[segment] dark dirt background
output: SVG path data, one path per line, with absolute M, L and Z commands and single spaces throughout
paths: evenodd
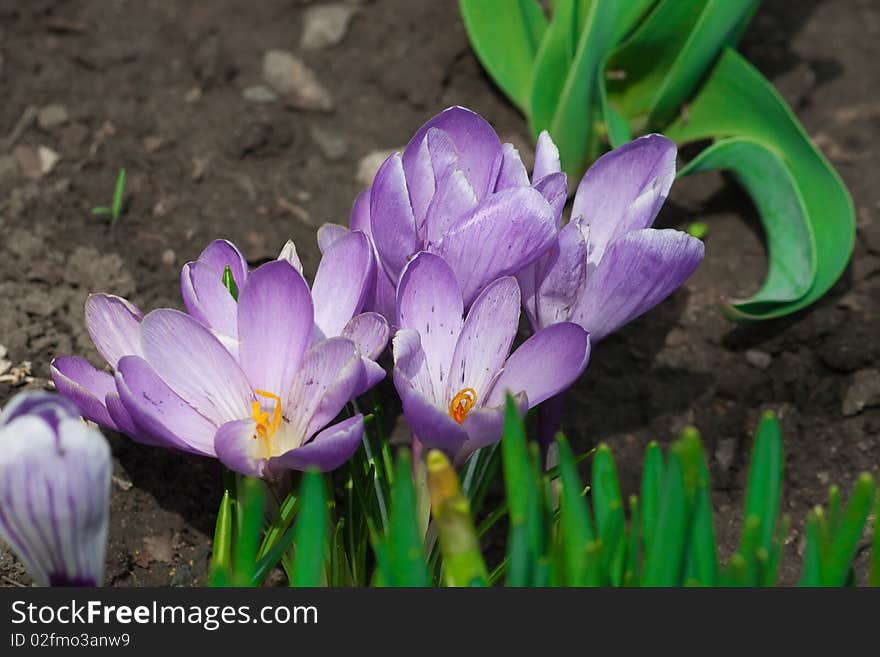
M 340 44 L 306 51 L 300 41 L 310 2 L 290 0 L 215 0 L 211 2 L 1 0 L 0 7 L 0 331 L 1 404 L 23 387 L 46 387 L 49 361 L 57 352 L 83 354 L 100 363 L 84 329 L 82 308 L 87 292 L 108 290 L 128 297 L 143 308 L 179 305 L 178 270 L 216 236 L 232 238 L 253 263 L 273 257 L 287 238 L 294 237 L 310 273 L 316 265 L 315 229 L 326 221 L 346 223 L 351 202 L 362 185 L 355 179 L 359 161 L 371 153 L 401 146 L 423 121 L 449 104 L 463 104 L 481 113 L 525 153 L 531 151 L 524 121 L 494 88 L 471 53 L 454 3 L 406 0 L 361 2 Z M 625 492 L 636 492 L 643 447 L 650 438 L 666 443 L 689 423 L 701 429 L 710 459 L 719 539 L 724 555 L 736 544 L 752 432 L 762 409 L 773 408 L 782 416 L 786 444 L 785 509 L 795 519 L 784 566 L 786 581 L 795 581 L 803 548 L 802 519 L 811 506 L 824 501 L 830 482 L 848 488 L 860 470 L 880 474 L 880 393 L 877 389 L 880 265 L 880 193 L 875 172 L 880 168 L 880 102 L 876 64 L 880 59 L 880 3 L 876 0 L 766 1 L 745 36 L 742 51 L 777 85 L 848 183 L 858 211 L 859 233 L 852 264 L 829 295 L 806 313 L 760 326 L 735 326 L 723 319 L 715 304 L 720 295 L 744 295 L 758 288 L 766 269 L 760 224 L 747 197 L 719 175 L 677 182 L 658 223 L 679 228 L 698 218 L 710 223 L 705 263 L 674 297 L 597 348 L 587 373 L 570 395 L 567 429 L 579 449 L 605 439 L 617 454 Z M 217 464 L 143 447 L 112 434 L 115 460 L 107 575 L 110 586 L 204 584 L 219 485 Z M 265 96 L 262 77 L 263 54 L 270 49 L 284 49 L 302 58 L 332 98 L 333 112 L 306 111 L 250 98 Z M 126 212 L 115 226 L 89 213 L 92 206 L 109 203 L 118 169 L 128 169 Z M 0 546 L 0 585 L 26 584 L 30 580 L 8 550 Z

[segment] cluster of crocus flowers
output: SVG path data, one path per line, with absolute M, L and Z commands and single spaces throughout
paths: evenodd
M 218 458 L 231 469 L 246 475 L 268 477 L 282 470 L 314 467 L 326 472 L 344 463 L 359 446 L 364 427 L 361 413 L 333 422 L 350 401 L 384 377 L 384 371 L 372 360 L 383 350 L 388 338 L 388 325 L 378 313 L 360 313 L 367 290 L 373 286 L 372 250 L 365 236 L 354 233 L 324 257 L 311 291 L 301 273 L 295 250 L 289 244 L 278 259 L 250 271 L 240 252 L 227 241 L 213 242 L 196 261 L 185 265 L 182 275 L 183 296 L 188 313 L 161 308 L 146 315 L 126 300 L 108 295 L 92 295 L 86 303 L 86 324 L 96 347 L 115 374 L 111 376 L 78 357 L 57 357 L 52 364 L 52 376 L 59 391 L 73 401 L 85 417 L 145 443 Z
M 12 547 L 37 584 L 57 586 L 100 586 L 103 580 L 112 462 L 109 446 L 101 433 L 83 422 L 76 407 L 58 395 L 45 392 L 24 392 L 12 399 L 0 415 L 0 537 Z

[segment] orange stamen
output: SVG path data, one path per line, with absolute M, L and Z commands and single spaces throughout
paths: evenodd
M 271 438 L 281 426 L 283 419 L 280 398 L 272 393 L 261 390 L 255 390 L 255 394 L 274 401 L 275 403 L 271 418 L 268 412 L 262 410 L 260 402 L 255 400 L 251 403 L 253 419 L 257 422 L 254 438 L 267 439 Z
M 463 388 L 454 396 L 450 404 L 449 410 L 449 414 L 457 423 L 462 424 L 468 413 L 472 410 L 476 403 L 477 399 L 476 391 L 472 388 Z

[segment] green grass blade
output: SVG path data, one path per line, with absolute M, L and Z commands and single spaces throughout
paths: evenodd
M 623 585 L 629 587 L 638 586 L 640 581 L 641 573 L 641 532 L 640 509 L 638 497 L 632 494 L 629 499 L 630 517 L 629 532 L 626 539 L 627 544 L 626 563 Z
M 661 449 L 656 441 L 651 441 L 646 450 L 643 467 L 641 489 L 641 507 L 642 533 L 644 537 L 646 548 L 650 547 L 653 541 L 655 527 L 658 515 L 664 470 L 664 457 Z
M 560 582 L 568 586 L 583 586 L 586 582 L 586 548 L 595 538 L 589 509 L 582 495 L 583 484 L 577 471 L 572 451 L 566 439 L 561 435 L 557 438 L 561 484 L 560 493 L 560 518 L 559 529 L 563 560 L 563 574 Z
M 226 264 L 222 276 L 222 284 L 237 303 L 238 300 L 238 289 L 230 267 Z
M 805 534 L 806 538 L 806 545 L 802 570 L 799 586 L 806 587 L 817 587 L 822 586 L 821 558 L 819 540 L 819 525 L 821 521 L 821 509 L 817 509 L 808 515 Z
M 238 486 L 237 508 L 239 519 L 239 529 L 236 533 L 233 562 L 232 581 L 236 586 L 249 586 L 253 583 L 257 562 L 257 557 L 264 517 L 265 486 L 261 479 L 250 477 L 241 477 Z
M 871 550 L 871 554 L 869 578 L 869 586 L 874 587 L 880 587 L 880 489 L 878 489 L 873 516 L 873 538 Z
M 823 556 L 821 567 L 823 583 L 827 586 L 844 586 L 847 581 L 858 546 L 874 501 L 874 482 L 869 474 L 865 473 L 860 476 L 855 485 L 848 504 L 840 520 L 839 530 L 833 534 L 829 552 Z
M 114 223 L 120 217 L 124 199 L 124 193 L 126 177 L 126 171 L 123 167 L 119 172 L 115 186 L 111 209 L 111 215 Z
M 294 530 L 295 554 L 293 564 L 293 575 L 289 585 L 296 587 L 315 587 L 321 584 L 323 577 L 323 557 L 327 534 L 326 492 L 323 476 L 317 471 L 311 470 L 304 473 L 300 493 L 301 506 Z
M 759 523 L 759 527 L 756 547 L 762 547 L 769 553 L 772 548 L 774 537 L 777 530 L 777 521 L 781 497 L 783 466 L 783 446 L 780 425 L 774 413 L 768 411 L 763 414 L 757 430 L 752 455 L 746 492 L 745 518 L 756 517 Z M 751 559 L 748 554 L 744 554 L 747 560 Z
M 724 53 L 701 90 L 688 108 L 688 114 L 666 129 L 666 134 L 679 143 L 708 139 L 736 138 L 758 143 L 782 161 L 790 177 L 778 176 L 763 181 L 763 188 L 784 187 L 793 182 L 803 202 L 802 207 L 793 206 L 790 212 L 779 215 L 791 225 L 784 231 L 772 226 L 779 219 L 762 215 L 762 220 L 770 238 L 775 240 L 767 249 L 780 255 L 770 260 L 767 279 L 785 281 L 792 277 L 777 269 L 798 267 L 807 248 L 802 237 L 796 242 L 786 241 L 805 232 L 794 225 L 802 221 L 801 210 L 806 213 L 806 230 L 812 243 L 822 247 L 815 249 L 815 264 L 807 291 L 796 296 L 794 289 L 789 300 L 781 293 L 770 295 L 764 286 L 761 291 L 766 300 L 753 302 L 748 299 L 731 302 L 726 309 L 728 316 L 739 321 L 754 321 L 787 315 L 816 302 L 836 281 L 848 263 L 855 241 L 855 213 L 850 195 L 838 174 L 813 143 L 779 94 L 759 72 L 734 50 L 728 49 Z
M 624 515 L 623 503 L 613 457 L 607 445 L 603 444 L 598 447 L 594 457 L 592 475 L 592 499 L 598 535 L 603 545 L 603 555 L 614 555 L 609 564 L 610 581 L 617 587 L 622 583 L 625 548 L 623 539 Z
M 525 112 L 529 104 L 531 72 L 539 45 L 547 28 L 547 21 L 537 0 L 460 0 L 459 5 L 465 27 L 472 46 L 478 58 L 488 73 L 512 102 Z
M 689 559 L 690 573 L 701 585 L 713 587 L 717 585 L 718 577 L 718 556 L 713 521 L 713 516 L 709 473 L 704 454 L 700 449 L 701 456 L 699 473 L 700 477 L 693 510 L 693 525 L 691 533 Z
M 228 579 L 232 562 L 232 546 L 234 530 L 234 490 L 227 487 L 224 491 L 218 511 L 215 526 L 215 530 L 213 543 L 211 569 L 212 585 L 220 585 L 220 582 L 214 582 L 215 577 L 222 578 L 224 584 Z
M 423 537 L 420 532 L 416 509 L 416 499 L 412 476 L 412 461 L 408 450 L 401 450 L 398 457 L 392 492 L 389 550 L 394 587 L 425 587 L 429 585 L 429 579 L 423 547 Z

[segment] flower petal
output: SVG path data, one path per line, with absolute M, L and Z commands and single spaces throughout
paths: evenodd
M 240 294 L 238 305 L 239 361 L 253 389 L 266 391 L 279 396 L 284 404 L 311 337 L 313 322 L 313 306 L 308 287 L 301 275 L 285 261 L 273 261 L 263 265 L 252 272 Z M 248 416 L 248 412 L 232 417 L 224 417 L 226 421 Z
M 569 222 L 559 233 L 557 240 L 546 258 L 542 260 L 542 265 L 537 293 L 537 312 L 538 326 L 543 327 L 569 320 L 572 308 L 579 298 L 585 284 L 587 275 L 587 240 L 581 224 L 582 218 L 578 217 Z
M 225 267 L 229 266 L 235 282 L 240 291 L 248 275 L 248 266 L 247 261 L 235 245 L 227 240 L 220 239 L 214 241 L 204 249 L 198 258 L 199 262 L 206 263 L 222 278 Z
M 528 174 L 517 149 L 511 143 L 506 143 L 502 145 L 501 163 L 497 180 L 494 187 L 495 192 L 512 187 L 528 186 L 530 184 Z
M 217 425 L 201 414 L 171 389 L 159 376 L 147 361 L 135 356 L 121 358 L 115 378 L 119 397 L 137 431 L 129 436 L 135 440 L 147 444 L 172 448 L 196 454 L 214 456 L 213 446 Z
M 332 223 L 325 223 L 317 230 L 317 240 L 320 253 L 324 254 L 330 247 L 334 243 L 339 239 L 350 233 L 349 229 L 340 225 Z M 367 214 L 366 219 L 368 225 L 369 222 L 369 205 L 366 209 Z M 356 228 L 352 225 L 352 230 L 361 230 L 360 228 Z
M 381 365 L 370 359 L 362 357 L 361 362 L 363 368 L 362 375 L 350 398 L 355 398 L 363 394 L 372 388 L 384 379 L 386 375 L 385 369 Z
M 213 266 L 204 262 L 196 261 L 184 265 L 181 272 L 181 289 L 185 307 L 188 313 L 215 331 L 234 339 L 238 337 L 237 320 L 237 302 L 224 284 L 222 272 L 218 274 Z
M 549 134 L 546 130 L 542 130 L 537 140 L 535 154 L 535 159 L 532 176 L 533 185 L 549 175 L 561 172 L 561 166 L 559 153 L 558 149 Z
M 398 376 L 403 376 L 421 395 L 438 404 L 444 404 L 442 396 L 444 390 L 438 390 L 436 395 L 427 365 L 427 359 L 421 344 L 419 332 L 412 329 L 398 329 L 393 338 L 392 343 L 395 383 Z
M 390 329 L 388 323 L 382 315 L 374 312 L 367 312 L 354 316 L 343 329 L 341 335 L 354 342 L 362 356 L 375 361 L 386 347 L 390 333 Z
M 290 469 L 303 471 L 313 467 L 322 472 L 328 472 L 337 468 L 347 461 L 360 446 L 364 430 L 364 423 L 362 414 L 357 414 L 352 417 L 330 426 L 318 434 L 308 443 L 269 460 L 269 469 L 274 472 Z
M 372 232 L 370 212 L 370 207 L 371 191 L 369 187 L 358 194 L 352 206 L 349 224 L 351 231 L 359 231 L 363 232 L 372 239 Z
M 550 205 L 555 220 L 555 224 L 558 228 L 561 224 L 562 214 L 567 201 L 567 176 L 563 173 L 555 173 L 547 176 L 534 184 L 534 189 L 540 192 L 545 199 Z
M 361 232 L 356 231 L 341 237 L 325 250 L 319 265 L 312 288 L 312 299 L 314 304 L 315 322 L 326 338 L 340 335 L 346 325 L 363 307 L 366 298 L 374 287 L 375 281 L 375 265 L 373 260 L 372 247 L 367 236 Z
M 459 463 L 463 463 L 475 450 L 498 442 L 502 437 L 505 412 L 505 403 L 494 406 L 486 406 L 475 409 L 469 413 L 462 424 L 462 428 L 467 432 L 468 438 L 460 450 L 455 460 Z M 513 397 L 521 416 L 525 416 L 529 403 L 525 393 L 520 393 Z
M 483 290 L 474 302 L 464 322 L 453 356 L 451 372 L 446 392 L 446 401 L 450 401 L 462 389 L 471 388 L 475 391 L 478 405 L 488 395 L 492 382 L 505 363 L 518 328 L 520 305 L 520 293 L 516 280 L 512 277 L 504 277 L 493 282 Z
M 501 143 L 491 125 L 476 113 L 462 107 L 454 106 L 445 110 L 428 121 L 417 131 L 408 144 L 403 155 L 403 163 L 408 179 L 417 179 L 419 172 L 414 169 L 418 152 L 430 129 L 435 128 L 448 134 L 458 151 L 460 164 L 480 200 L 489 193 L 497 177 L 500 164 Z
M 84 358 L 73 356 L 58 356 L 50 363 L 50 372 L 59 394 L 73 402 L 84 417 L 100 425 L 116 430 L 118 427 L 109 414 L 104 401 L 107 394 L 117 391 L 113 377 L 107 373 L 96 369 Z
M 301 276 L 303 273 L 303 266 L 294 242 L 292 240 L 288 240 L 283 247 L 277 259 L 287 261 Z M 320 249 L 321 229 L 319 229 L 318 234 L 319 247 Z M 326 225 L 321 227 L 323 228 L 331 224 L 325 224 Z M 347 231 L 345 228 L 339 227 L 340 228 Z
M 118 391 L 115 389 L 105 396 L 105 406 L 116 427 L 116 430 L 130 437 L 137 442 L 146 442 L 138 437 L 139 431 L 134 423 L 133 419 L 121 400 Z
M 322 341 L 307 351 L 292 386 L 289 403 L 285 408 L 285 415 L 289 418 L 291 439 L 302 443 L 332 420 L 352 398 L 364 377 L 362 360 L 353 342 L 345 338 L 335 337 Z M 287 449 L 298 446 L 292 444 Z
M 612 243 L 596 269 L 589 275 L 586 285 L 572 313 L 572 319 L 589 331 L 593 340 L 598 341 L 653 307 L 681 286 L 694 271 L 702 260 L 704 252 L 703 242 L 683 232 L 671 229 L 645 229 L 626 234 Z
M 415 221 L 401 159 L 397 153 L 386 160 L 377 173 L 370 194 L 370 210 L 372 235 L 382 263 L 392 282 L 396 281 L 407 260 L 418 250 L 418 241 Z
M 437 189 L 426 211 L 425 224 L 425 231 L 428 242 L 438 242 L 447 231 L 458 219 L 472 211 L 478 203 L 477 197 L 466 176 L 462 169 L 452 167 L 443 173 L 437 183 Z
M 550 247 L 556 233 L 556 221 L 551 207 L 539 192 L 530 187 L 509 188 L 492 195 L 473 212 L 457 222 L 436 245 L 430 245 L 430 251 L 443 257 L 454 272 L 461 288 L 465 305 L 469 305 L 480 291 L 489 283 L 499 277 L 514 274 L 535 260 Z
M 403 413 L 409 427 L 414 435 L 425 447 L 441 449 L 450 455 L 455 455 L 468 438 L 463 428 L 449 415 L 448 410 L 439 408 L 416 389 L 400 369 L 395 368 L 394 377 L 395 386 L 402 402 Z
M 408 263 L 401 276 L 397 297 L 397 324 L 400 329 L 415 329 L 419 334 L 432 393 L 431 398 L 439 400 L 444 396 L 456 343 L 461 332 L 463 308 L 461 293 L 455 275 L 443 258 L 422 251 Z
M 242 369 L 231 354 L 204 325 L 188 315 L 173 309 L 158 309 L 148 314 L 141 324 L 142 340 L 145 358 L 164 382 L 181 398 L 218 426 L 224 422 L 250 416 L 250 403 L 253 398 L 252 388 Z M 287 263 L 280 263 L 293 272 Z
M 570 386 L 586 368 L 590 353 L 590 337 L 578 324 L 563 322 L 540 330 L 527 340 L 511 354 L 486 403 L 491 406 L 502 404 L 508 392 L 514 395 L 525 392 L 530 408 L 555 395 Z
M 260 443 L 254 437 L 257 423 L 252 419 L 243 419 L 225 423 L 217 430 L 214 442 L 214 449 L 218 458 L 227 468 L 247 476 L 260 477 L 264 476 L 268 460 L 260 455 Z
M 121 297 L 103 294 L 93 294 L 88 297 L 85 306 L 86 327 L 96 348 L 111 367 L 115 367 L 120 357 L 127 355 L 141 355 L 139 327 L 144 315 L 137 307 Z
M 600 157 L 590 168 L 581 180 L 573 204 L 572 217 L 584 216 L 590 227 L 589 263 L 597 264 L 612 241 L 627 232 L 649 227 L 653 222 L 668 193 L 675 176 L 676 145 L 662 135 L 652 134 L 634 140 Z

